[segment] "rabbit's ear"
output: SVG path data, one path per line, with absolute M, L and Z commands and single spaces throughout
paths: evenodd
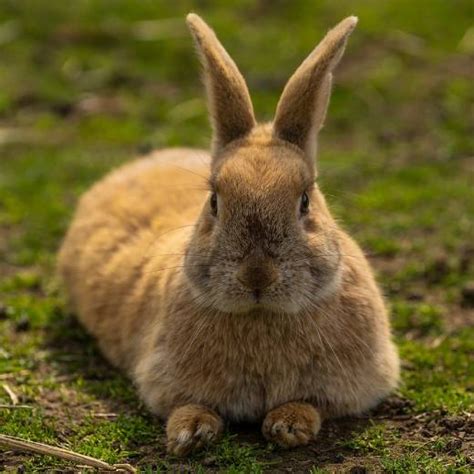
M 187 24 L 193 36 L 204 67 L 204 75 L 208 96 L 209 107 L 214 133 L 213 146 L 215 152 L 234 140 L 243 137 L 254 127 L 255 123 L 253 108 L 246 83 L 234 62 L 223 47 L 212 30 L 198 15 L 192 13 L 187 15 Z
M 316 150 L 316 136 L 324 121 L 331 91 L 332 72 L 341 58 L 349 35 L 357 24 L 357 17 L 352 16 L 345 19 L 329 32 L 295 72 L 286 85 L 278 104 L 274 124 L 274 134 L 279 138 L 292 143 L 302 149 L 312 163 Z

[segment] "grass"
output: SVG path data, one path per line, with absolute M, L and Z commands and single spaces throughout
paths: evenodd
M 473 221 L 474 90 L 471 85 L 474 47 L 472 32 L 473 8 L 470 1 L 322 1 L 266 2 L 262 1 L 202 2 L 202 8 L 189 1 L 78 0 L 74 2 L 0 1 L 0 384 L 7 383 L 31 409 L 0 409 L 0 432 L 66 447 L 111 462 L 128 462 L 149 473 L 173 470 L 243 472 L 274 472 L 285 469 L 316 473 L 363 469 L 390 472 L 468 472 L 472 465 L 472 441 L 468 436 L 474 389 L 473 303 L 468 290 L 474 279 Z M 391 306 L 394 331 L 403 361 L 403 381 L 398 394 L 365 418 L 327 422 L 317 443 L 308 448 L 286 453 L 262 442 L 257 427 L 234 427 L 217 446 L 184 461 L 166 456 L 162 424 L 147 413 L 127 380 L 104 362 L 93 343 L 68 313 L 54 276 L 55 254 L 79 195 L 108 170 L 151 148 L 178 145 L 207 147 L 210 135 L 197 63 L 182 17 L 192 9 L 208 18 L 248 79 L 258 116 L 271 119 L 279 94 L 287 78 L 328 27 L 347 14 L 357 14 L 361 21 L 338 72 L 328 121 L 321 137 L 320 182 L 334 212 L 368 252 Z M 22 466 L 26 472 L 71 469 L 71 464 L 50 458 L 0 451 L 0 469 L 14 470 Z M 11 401 L 0 386 L 0 405 Z

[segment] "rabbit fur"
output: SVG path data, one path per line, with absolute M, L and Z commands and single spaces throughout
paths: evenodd
M 397 386 L 399 375 L 398 355 L 391 338 L 387 311 L 372 271 L 360 248 L 335 222 L 315 181 L 316 138 L 326 115 L 333 72 L 344 51 L 347 38 L 357 23 L 356 17 L 346 18 L 327 34 L 289 80 L 279 101 L 273 123 L 257 125 L 245 80 L 212 31 L 199 16 L 190 13 L 187 22 L 202 61 L 213 130 L 212 152 L 192 149 L 164 149 L 113 171 L 83 196 L 59 254 L 59 272 L 78 318 L 96 340 L 109 362 L 127 371 L 150 410 L 167 421 L 168 449 L 175 454 L 184 454 L 215 439 L 223 430 L 223 419 L 261 421 L 264 437 L 286 448 L 308 443 L 316 436 L 323 418 L 360 413 L 374 406 Z

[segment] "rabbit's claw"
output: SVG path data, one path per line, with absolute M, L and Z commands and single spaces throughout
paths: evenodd
M 321 425 L 321 419 L 317 410 L 311 405 L 307 403 L 291 402 L 280 406 L 270 411 L 265 418 L 262 427 L 263 434 L 267 440 L 274 443 L 283 448 L 291 448 L 307 444 L 316 437 Z
M 186 405 L 176 409 L 171 415 L 167 424 L 167 449 L 169 453 L 178 456 L 183 456 L 196 449 L 199 449 L 215 440 L 222 432 L 223 428 L 223 424 L 222 420 L 217 413 L 201 405 Z

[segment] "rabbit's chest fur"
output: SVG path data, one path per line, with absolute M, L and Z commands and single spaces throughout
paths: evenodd
M 314 369 L 321 355 L 315 339 L 302 335 L 302 328 L 295 325 L 268 321 L 267 315 L 228 315 L 216 314 L 196 321 L 186 318 L 167 327 L 157 336 L 150 362 L 146 370 L 154 374 L 153 379 L 169 382 L 175 387 L 173 393 L 187 400 L 212 406 L 224 415 L 234 419 L 254 419 L 260 417 L 271 407 L 290 399 L 302 398 L 314 378 Z M 163 412 L 167 411 L 167 389 L 163 386 Z
M 260 416 L 273 406 L 289 399 L 300 398 L 310 378 L 314 377 L 314 367 L 320 355 L 318 346 L 311 336 L 304 335 L 296 323 L 269 320 L 271 315 L 256 314 L 252 316 L 238 315 L 224 316 L 225 320 L 220 321 L 206 320 L 206 335 L 200 342 L 193 343 L 193 333 L 199 330 L 199 326 L 186 328 L 191 333 L 188 349 L 183 352 L 173 352 L 172 357 L 174 364 L 185 380 L 191 380 L 197 376 L 199 380 L 199 385 L 190 386 L 190 390 L 200 387 L 203 398 L 209 398 L 221 411 L 233 418 L 251 418 Z
M 329 323 L 316 315 L 280 315 L 259 313 L 245 314 L 201 314 L 192 316 L 185 303 L 181 304 L 174 303 L 172 312 L 150 337 L 150 348 L 143 357 L 136 373 L 143 397 L 157 414 L 166 416 L 169 410 L 177 404 L 192 402 L 214 407 L 223 415 L 233 420 L 257 420 L 270 409 L 290 400 L 311 400 L 333 413 L 350 412 L 355 400 L 363 405 L 365 396 L 374 399 L 370 389 L 364 388 L 368 381 L 361 379 L 364 373 L 373 374 L 372 385 L 378 390 L 379 373 L 373 354 L 378 349 L 371 345 L 371 330 L 364 335 L 355 333 L 350 322 L 340 329 L 336 320 Z M 351 340 L 338 337 L 334 332 L 342 329 L 352 334 Z

